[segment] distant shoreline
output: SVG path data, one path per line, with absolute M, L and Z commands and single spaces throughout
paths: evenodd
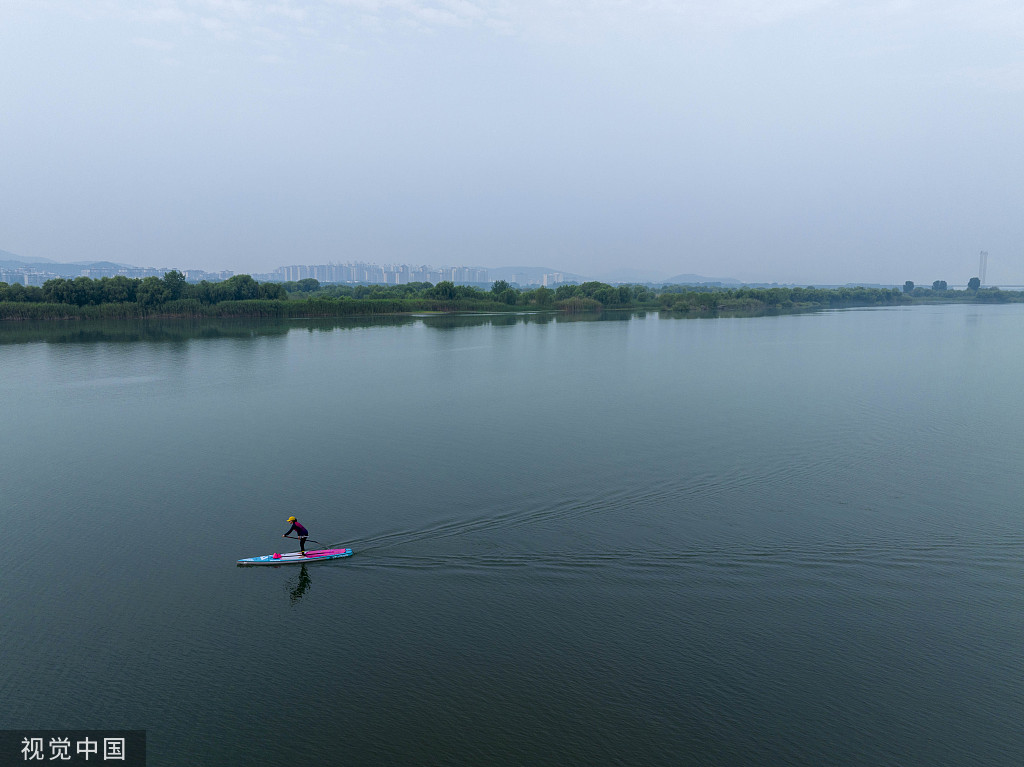
M 805 311 L 838 308 L 911 305 L 929 303 L 1024 303 L 1024 292 L 995 289 L 946 289 L 943 282 L 931 288 L 916 287 L 910 282 L 905 288 L 718 288 L 668 285 L 660 289 L 593 282 L 520 290 L 500 280 L 488 291 L 449 282 L 378 286 L 321 285 L 317 280 L 303 280 L 296 283 L 258 283 L 246 274 L 218 283 L 187 284 L 181 274 L 171 271 L 165 277 L 52 280 L 40 288 L 0 282 L 0 321 L 50 320 L 254 318 L 333 318 L 436 313 L 512 313 L 528 311 L 586 314 L 620 310 L 655 310 L 700 316 L 722 312 Z

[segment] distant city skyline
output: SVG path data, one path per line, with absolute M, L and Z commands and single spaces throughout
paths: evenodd
M 466 282 L 484 282 L 492 278 L 476 279 L 465 270 L 500 274 L 496 279 L 507 279 L 518 283 L 539 285 L 591 279 L 614 282 L 658 282 L 676 275 L 659 274 L 654 271 L 624 267 L 607 270 L 600 274 L 580 274 L 543 265 L 524 264 L 481 267 L 477 265 L 437 266 L 419 263 L 391 264 L 372 261 L 341 261 L 333 260 L 278 266 L 264 273 L 246 268 L 236 272 L 262 276 L 267 279 L 291 279 L 290 274 L 319 277 L 308 270 L 315 270 L 332 281 L 359 282 L 377 281 L 377 276 L 360 275 L 345 268 L 355 265 L 369 266 L 379 271 L 416 273 L 421 279 L 412 281 L 437 281 L 444 279 Z M 136 263 L 119 263 L 104 257 L 95 261 L 77 259 L 62 261 L 14 253 L 0 249 L 0 265 L 5 260 L 37 265 L 36 271 L 44 271 L 45 264 L 54 264 L 91 266 L 97 263 L 109 263 L 119 268 L 103 268 L 98 276 L 110 276 L 135 271 L 160 272 L 161 267 L 140 266 Z M 235 274 L 236 270 L 220 270 L 189 268 L 178 264 L 161 268 L 165 271 L 173 268 L 188 274 Z M 735 277 L 707 277 L 710 279 L 740 282 Z M 454 275 L 452 269 L 464 270 L 459 275 Z
M 427 282 L 436 283 L 444 280 L 467 283 L 483 283 L 489 281 L 488 270 L 462 266 L 451 266 L 436 268 L 427 265 L 415 266 L 407 264 L 394 264 L 382 265 L 364 262 L 349 262 L 341 264 L 337 263 L 319 264 L 302 264 L 279 267 L 267 275 L 271 279 L 287 282 L 310 278 L 316 279 L 321 282 L 354 283 L 407 284 L 413 282 Z
M 461 265 L 437 267 L 423 264 L 380 264 L 372 262 L 352 261 L 343 263 L 301 264 L 284 265 L 264 273 L 246 269 L 237 274 L 250 274 L 259 281 L 294 282 L 312 277 L 322 283 L 405 284 L 416 282 L 436 283 L 445 280 L 463 284 L 486 284 L 501 279 L 522 286 L 554 286 L 567 282 L 579 282 L 596 278 L 534 266 L 517 266 L 488 269 Z M 225 280 L 237 273 L 233 270 L 209 271 L 198 269 L 187 269 L 177 265 L 160 267 L 142 266 L 105 261 L 95 262 L 58 262 L 36 259 L 21 266 L 13 266 L 23 257 L 0 249 L 0 282 L 17 282 L 27 285 L 41 285 L 48 279 L 84 276 L 96 279 L 121 275 L 131 278 L 160 277 L 172 269 L 181 271 L 189 282 Z M 688 273 L 657 279 L 604 277 L 599 280 L 614 283 L 650 283 L 717 284 L 726 286 L 778 284 L 804 286 L 812 285 L 821 286 L 852 284 L 899 287 L 906 283 L 879 283 L 864 281 L 849 283 L 824 283 L 741 280 Z M 968 280 L 934 279 L 909 280 L 922 286 L 941 280 L 952 286 L 966 286 Z M 982 252 L 978 267 L 984 271 L 988 256 L 987 252 Z M 1007 287 L 1021 287 L 1014 283 L 1002 283 Z M 993 284 L 983 280 L 984 286 Z
M 458 265 L 438 267 L 428 265 L 382 264 L 363 262 L 350 262 L 343 264 L 298 264 L 279 267 L 268 273 L 244 272 L 261 281 L 294 282 L 311 278 L 323 283 L 408 284 L 414 282 L 438 283 L 445 280 L 463 284 L 483 284 L 493 282 L 489 270 Z M 120 276 L 138 279 L 154 276 L 159 277 L 172 270 L 180 271 L 189 282 L 226 280 L 236 273 L 229 270 L 217 272 L 181 268 L 177 266 L 146 267 L 108 262 L 63 263 L 40 261 L 19 266 L 16 255 L 0 250 L 0 282 L 40 286 L 50 279 L 84 277 L 99 279 Z M 525 285 L 557 285 L 566 281 L 566 275 L 559 272 L 522 268 L 520 274 L 512 273 L 510 282 Z
M 583 281 L 591 279 L 607 282 L 644 283 L 666 282 L 682 276 L 685 283 L 691 281 L 751 284 L 831 285 L 852 284 L 879 285 L 902 285 L 906 280 L 887 282 L 855 280 L 844 283 L 803 280 L 784 281 L 776 279 L 756 280 L 730 275 L 701 275 L 690 272 L 667 274 L 648 269 L 614 265 L 596 274 L 579 274 L 545 265 L 530 265 L 485 267 L 465 265 L 437 267 L 420 263 L 385 263 L 357 260 L 341 261 L 333 259 L 326 261 L 278 265 L 267 271 L 252 269 L 205 269 L 178 265 L 162 267 L 140 266 L 136 264 L 117 264 L 123 268 L 99 270 L 96 276 L 110 276 L 132 272 L 132 277 L 159 274 L 174 268 L 189 276 L 190 282 L 202 279 L 223 279 L 234 274 L 249 274 L 263 280 L 292 280 L 287 275 L 301 273 L 328 282 L 362 282 L 388 284 L 419 281 L 437 282 L 443 279 L 468 283 L 502 279 L 526 285 L 556 284 L 565 281 Z M 937 277 L 930 273 L 907 279 L 923 285 L 938 279 L 954 284 L 966 284 L 971 277 L 980 277 L 985 285 L 998 284 L 986 279 L 989 252 L 981 251 L 964 260 L 964 276 L 958 273 L 951 280 L 948 275 Z M 44 264 L 85 265 L 101 262 L 117 263 L 108 259 L 59 261 L 35 256 L 26 256 L 0 249 L 0 260 L 21 260 L 38 266 L 37 271 L 45 272 Z M 375 276 L 356 276 L 355 272 L 344 270 L 355 265 L 374 268 Z M 473 279 L 469 272 L 485 273 L 500 272 L 499 278 Z M 513 278 L 516 270 L 530 274 L 541 271 L 541 277 Z M 1022 280 L 1001 283 L 1015 286 L 1024 284 Z M 452 277 L 453 269 L 464 270 L 456 278 Z M 317 277 L 315 272 L 326 276 L 326 280 Z M 83 269 L 82 276 L 92 276 Z M 32 284 L 37 284 L 39 278 L 35 276 Z M 388 276 L 379 276 L 383 270 Z

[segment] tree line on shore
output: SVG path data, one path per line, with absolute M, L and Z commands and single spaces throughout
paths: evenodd
M 929 290 L 907 282 L 902 289 L 854 287 L 831 288 L 787 287 L 725 289 L 714 286 L 679 286 L 611 285 L 597 281 L 521 290 L 500 279 L 487 289 L 444 281 L 434 284 L 427 282 L 398 285 L 323 285 L 313 278 L 284 283 L 258 282 L 248 275 L 236 275 L 222 282 L 188 283 L 180 272 L 172 269 L 164 277 L 60 278 L 47 281 L 40 287 L 0 282 L 0 319 L 103 318 L 132 318 L 152 316 L 211 317 L 248 316 L 305 317 L 349 316 L 417 312 L 555 310 L 574 314 L 612 309 L 656 309 L 692 313 L 751 311 L 905 304 L 925 300 L 1002 302 L 1024 300 L 1024 293 L 981 288 L 976 277 L 966 290 L 949 290 L 944 282 L 937 280 Z
M 0 283 L 0 301 L 63 304 L 79 306 L 91 306 L 107 304 L 137 303 L 144 307 L 154 307 L 183 299 L 196 300 L 203 304 L 213 304 L 229 301 L 259 299 L 274 300 L 288 297 L 284 287 L 278 283 L 259 283 L 248 275 L 236 275 L 222 282 L 189 284 L 181 272 L 172 269 L 162 277 L 131 278 L 119 276 L 94 279 L 87 277 L 57 278 L 46 281 L 42 287 Z

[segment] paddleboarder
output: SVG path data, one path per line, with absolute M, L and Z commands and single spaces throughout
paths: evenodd
M 292 524 L 289 530 L 281 537 L 288 537 L 291 532 L 296 532 L 300 545 L 300 552 L 301 556 L 307 556 L 304 549 L 306 540 L 308 536 L 308 530 L 297 521 L 296 517 L 290 516 L 286 521 Z

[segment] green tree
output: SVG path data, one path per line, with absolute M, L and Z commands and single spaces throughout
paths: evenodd
M 101 303 L 127 303 L 136 301 L 136 291 L 139 280 L 133 280 L 123 275 L 118 275 L 112 278 L 103 277 L 100 282 Z
M 937 292 L 942 292 L 947 290 L 947 282 L 942 280 L 935 280 L 932 285 L 932 289 Z
M 533 292 L 533 298 L 538 307 L 545 307 L 550 306 L 553 302 L 555 292 L 544 286 L 536 288 Z
M 138 303 L 145 307 L 158 306 L 166 301 L 166 287 L 163 281 L 159 277 L 151 276 L 143 279 L 136 289 L 136 299 Z
M 979 289 L 981 284 L 980 278 L 976 277 L 972 277 L 969 281 L 967 286 L 969 290 L 975 291 Z
M 611 289 L 611 285 L 597 281 L 588 281 L 583 283 L 579 287 L 582 295 L 586 297 L 595 297 L 595 292 L 606 289 Z
M 511 288 L 510 284 L 505 280 L 496 280 L 491 287 L 491 293 L 497 296 L 499 296 Z
M 203 304 L 211 304 L 215 302 L 214 291 L 213 292 L 214 284 L 204 279 L 200 283 L 186 286 L 185 296 L 199 301 Z
M 72 290 L 73 291 L 72 302 L 79 306 L 91 305 L 101 303 L 98 293 L 99 283 L 95 283 L 90 277 L 81 276 L 74 279 Z
M 240 275 L 235 275 L 216 286 L 220 289 L 222 297 L 218 300 L 246 300 L 258 298 L 259 294 L 259 287 L 257 282 L 249 275 L 244 274 Z
M 73 303 L 73 285 L 72 281 L 64 278 L 58 278 L 45 281 L 42 287 L 45 300 L 51 303 Z
M 285 288 L 281 283 L 259 283 L 259 298 L 271 300 L 283 300 L 287 299 L 287 292 Z
M 168 300 L 176 300 L 181 298 L 184 292 L 186 280 L 183 274 L 177 270 L 172 270 L 164 274 L 164 280 L 165 294 Z
M 456 291 L 454 283 L 451 281 L 442 281 L 432 288 L 433 297 L 444 300 L 453 300 L 456 296 Z
M 904 284 L 903 288 L 903 292 L 908 294 L 913 292 L 915 287 L 915 282 L 907 280 Z
M 14 302 L 18 302 L 25 301 L 25 286 L 20 283 L 14 282 L 16 283 L 10 283 L 7 288 L 7 295 L 6 300 Z

